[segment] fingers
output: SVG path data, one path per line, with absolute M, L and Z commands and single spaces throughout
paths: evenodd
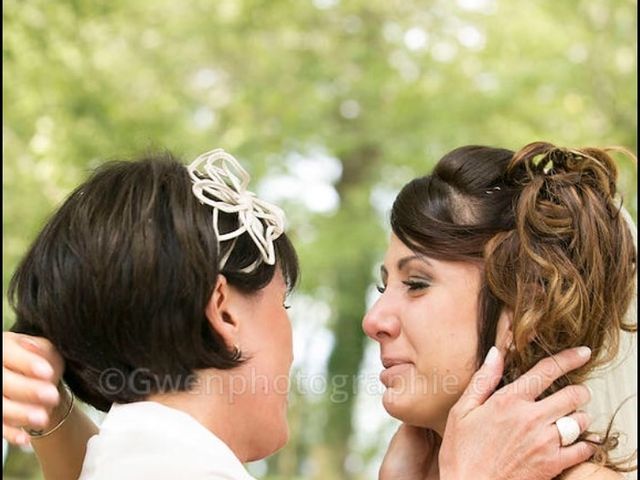
M 60 402 L 60 396 L 56 387 L 52 383 L 43 380 L 35 379 L 16 373 L 6 368 L 3 368 L 3 396 L 15 401 L 37 404 L 50 407 L 54 407 Z
M 588 442 L 582 441 L 569 446 L 560 448 L 559 453 L 559 471 L 563 471 L 569 468 L 587 461 L 595 454 L 596 448 Z
M 28 350 L 44 358 L 54 369 L 54 375 L 57 381 L 61 377 L 64 370 L 64 360 L 54 345 L 47 339 L 40 337 L 21 335 L 19 341 L 22 346 Z
M 515 381 L 502 389 L 507 393 L 514 393 L 527 399 L 534 400 L 538 397 L 556 380 L 568 372 L 583 366 L 589 359 L 591 355 L 591 350 L 587 347 L 579 347 L 571 349 L 565 350 L 551 357 L 548 357 L 540 361 L 530 370 Z
M 8 332 L 3 332 L 3 366 L 15 372 L 19 372 L 27 376 L 57 382 L 62 374 L 64 366 L 63 360 L 53 345 L 47 339 Z
M 581 433 L 587 430 L 591 424 L 592 420 L 591 416 L 585 411 L 578 411 L 566 416 L 575 420 L 578 424 Z M 557 438 L 558 445 L 561 445 L 562 440 L 557 426 L 553 424 L 549 427 L 554 431 L 550 436 Z
M 3 437 L 13 444 L 23 445 L 29 442 L 29 437 L 21 428 L 41 429 L 47 426 L 50 420 L 49 411 L 60 403 L 60 395 L 56 387 L 63 370 L 63 360 L 52 345 L 46 339 L 8 332 L 3 332 L 3 399 L 2 403 L 3 419 Z
M 7 425 L 3 424 L 3 437 L 10 443 L 16 445 L 25 445 L 29 444 L 29 435 L 25 432 L 19 428 L 12 427 Z
M 578 411 L 568 416 L 577 421 L 581 432 L 583 432 L 587 430 L 591 424 L 592 418 L 587 412 L 583 411 Z
M 475 408 L 483 404 L 486 400 L 491 395 L 501 379 L 504 367 L 504 361 L 502 353 L 494 346 L 489 351 L 482 366 L 472 377 L 469 384 L 460 398 L 454 406 L 456 414 L 462 417 Z
M 536 402 L 536 408 L 541 410 L 541 417 L 546 418 L 551 424 L 559 418 L 577 410 L 581 407 L 589 402 L 591 398 L 591 394 L 588 388 L 583 385 L 570 385 L 544 399 Z
M 2 408 L 3 420 L 3 425 L 18 428 L 22 427 L 34 429 L 41 429 L 49 423 L 49 415 L 44 408 L 34 405 L 16 402 L 3 396 Z

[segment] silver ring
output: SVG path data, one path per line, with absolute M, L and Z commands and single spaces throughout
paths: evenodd
M 580 427 L 577 421 L 573 417 L 565 416 L 558 419 L 555 423 L 558 430 L 562 446 L 567 446 L 573 444 L 579 437 L 581 432 Z

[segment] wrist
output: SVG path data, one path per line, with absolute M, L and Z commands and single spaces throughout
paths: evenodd
M 72 401 L 72 395 L 68 388 L 60 381 L 57 388 L 60 396 L 60 400 L 58 404 L 52 411 L 50 415 L 50 419 L 49 424 L 45 427 L 45 431 L 53 428 L 61 422 L 67 415 L 70 409 Z
M 447 454 L 446 448 L 441 448 L 438 455 L 439 471 L 439 480 L 458 480 L 466 478 L 482 479 L 483 477 L 477 475 L 481 472 L 473 472 L 473 476 L 465 476 L 465 472 L 463 470 L 462 465 L 453 458 Z
M 70 390 L 61 381 L 58 385 L 58 390 L 60 397 L 59 403 L 54 407 L 49 416 L 49 422 L 40 430 L 36 430 L 26 429 L 27 433 L 31 436 L 32 440 L 47 436 L 60 428 L 70 415 L 74 405 L 74 397 Z

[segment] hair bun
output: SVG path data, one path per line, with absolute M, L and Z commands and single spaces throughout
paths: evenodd
M 615 195 L 616 190 L 617 172 L 616 164 L 607 152 L 608 148 L 561 148 L 547 142 L 533 142 L 514 154 L 507 171 L 517 183 L 527 184 L 536 179 L 544 178 L 547 182 L 557 180 L 560 184 L 569 185 L 581 184 L 595 188 L 608 197 Z

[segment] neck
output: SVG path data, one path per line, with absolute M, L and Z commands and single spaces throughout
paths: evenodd
M 159 393 L 149 396 L 147 400 L 155 402 L 188 414 L 224 442 L 241 462 L 251 461 L 252 457 L 251 434 L 247 421 L 250 417 L 246 414 L 247 410 L 243 402 L 229 396 L 230 388 L 229 378 L 224 371 L 217 371 L 206 370 L 198 373 L 198 380 L 190 391 Z

